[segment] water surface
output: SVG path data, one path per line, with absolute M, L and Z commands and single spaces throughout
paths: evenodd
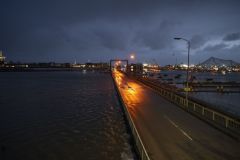
M 240 117 L 240 107 L 239 102 L 240 96 L 240 92 L 234 93 L 229 93 L 209 92 L 193 92 L 189 95 L 200 100 L 210 103 L 210 104 L 218 109 L 228 112 L 235 115 L 235 116 Z M 190 72 L 190 76 L 195 76 L 196 80 L 194 81 L 199 82 L 204 82 L 208 81 L 206 80 L 211 78 L 212 82 L 235 82 L 240 83 L 240 72 L 231 72 L 224 74 L 220 73 L 204 72 Z M 182 83 L 186 81 L 186 71 L 162 71 L 158 74 L 155 74 L 153 78 L 158 79 L 159 83 L 166 82 L 171 82 L 181 89 L 185 86 L 182 84 L 175 84 L 178 83 Z M 231 90 L 238 91 L 239 91 L 239 88 L 235 88 Z M 180 76 L 176 78 L 177 75 L 181 75 Z M 228 90 L 230 89 L 226 89 L 224 90 Z
M 97 159 L 111 159 L 115 160 L 122 159 L 133 159 L 133 155 L 129 141 L 130 137 L 127 131 L 122 111 L 118 102 L 111 78 L 109 74 L 100 73 L 64 72 L 17 72 L 13 73 L 0 73 L 0 143 L 1 149 L 0 154 L 2 159 L 47 160 L 56 160 Z

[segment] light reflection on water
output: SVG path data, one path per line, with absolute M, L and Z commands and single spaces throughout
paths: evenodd
M 111 78 L 109 75 L 101 73 L 88 73 L 84 74 L 79 72 L 41 72 L 21 73 L 18 72 L 14 73 L 0 73 L 0 86 L 1 90 L 0 95 L 0 132 L 1 158 L 10 159 L 23 159 L 27 160 L 36 159 L 45 159 L 49 160 L 60 159 L 68 160 L 83 159 L 133 159 L 134 155 L 131 150 L 131 146 L 129 142 L 130 137 L 127 133 L 122 111 L 119 105 L 113 86 Z

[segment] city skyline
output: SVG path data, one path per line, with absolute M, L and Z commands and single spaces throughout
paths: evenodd
M 187 62 L 187 43 L 173 40 L 174 37 L 183 37 L 191 41 L 190 62 L 196 64 L 205 60 L 211 56 L 224 59 L 230 59 L 240 62 L 240 58 L 239 54 L 240 50 L 240 24 L 239 19 L 240 12 L 238 8 L 240 4 L 237 0 L 205 1 L 191 1 L 187 0 L 183 1 L 147 1 L 143 0 L 137 1 L 111 1 L 105 0 L 100 2 L 96 1 L 61 1 L 53 2 L 43 1 L 39 2 L 29 1 L 11 1 L 3 1 L 1 8 L 1 18 L 3 22 L 1 31 L 0 48 L 4 53 L 8 60 L 27 62 L 48 62 L 52 61 L 61 62 L 74 62 L 75 60 L 80 63 L 86 62 L 107 61 L 112 58 L 128 58 L 131 53 L 135 53 L 136 57 L 135 61 L 146 62 L 156 61 L 158 63 L 163 65 Z

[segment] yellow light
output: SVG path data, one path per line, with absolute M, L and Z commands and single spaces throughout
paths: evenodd
M 128 90 L 128 94 L 129 93 L 132 95 L 136 94 L 135 90 L 131 88 L 128 88 L 127 92 Z
M 136 57 L 133 55 L 131 55 L 130 58 L 133 59 Z

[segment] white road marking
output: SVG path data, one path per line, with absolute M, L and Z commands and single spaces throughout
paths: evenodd
M 165 115 L 164 118 L 166 119 L 176 128 L 184 135 L 189 139 L 192 141 L 193 139 L 183 130 L 175 123 Z

